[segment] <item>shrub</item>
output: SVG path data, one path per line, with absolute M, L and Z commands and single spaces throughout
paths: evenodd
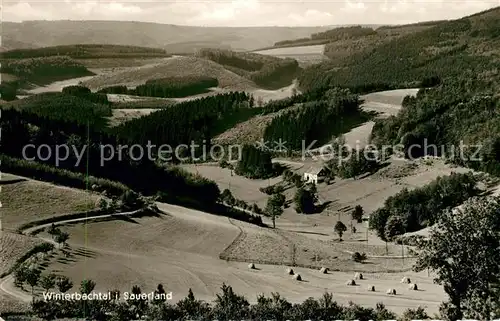
M 317 192 L 314 186 L 313 187 L 307 188 L 300 187 L 297 191 L 294 198 L 297 213 L 301 213 L 310 214 L 315 212 L 316 210 L 315 202 L 317 201 Z
M 387 221 L 385 229 L 385 239 L 389 241 L 393 241 L 395 237 L 404 233 L 405 231 L 405 225 L 403 219 L 399 216 L 391 216 Z
M 360 263 L 364 262 L 367 258 L 367 257 L 365 253 L 363 253 L 356 252 L 352 254 L 352 257 L 353 261 Z

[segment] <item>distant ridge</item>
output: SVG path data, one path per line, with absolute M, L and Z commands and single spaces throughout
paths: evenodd
M 174 25 L 145 22 L 119 21 L 75 21 L 71 20 L 39 21 L 34 20 L 19 23 L 11 22 L 2 22 L 3 47 L 10 49 L 15 49 L 22 45 L 23 48 L 29 47 L 40 47 L 79 44 L 96 44 L 103 43 L 108 44 L 163 48 L 176 43 L 181 43 L 184 48 L 187 42 L 194 42 L 194 47 L 197 47 L 196 42 L 209 43 L 222 48 L 231 48 L 239 50 L 250 50 L 270 46 L 278 41 L 303 37 L 307 37 L 314 33 L 325 31 L 336 26 L 306 27 L 207 27 Z

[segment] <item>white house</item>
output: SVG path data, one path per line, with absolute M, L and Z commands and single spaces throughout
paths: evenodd
M 303 177 L 304 181 L 306 181 L 306 183 L 311 183 L 318 184 L 318 183 L 323 177 L 324 171 L 322 167 L 311 167 L 305 171 Z

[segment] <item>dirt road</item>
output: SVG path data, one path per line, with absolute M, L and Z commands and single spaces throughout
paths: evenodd
M 10 296 L 22 302 L 28 303 L 32 301 L 31 295 L 28 294 L 20 290 L 14 286 L 14 278 L 12 275 L 8 275 L 0 280 L 0 291 L 1 291 Z

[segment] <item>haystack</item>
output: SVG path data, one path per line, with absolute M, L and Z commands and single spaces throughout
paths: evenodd
M 363 274 L 361 273 L 356 273 L 354 277 L 354 278 L 359 280 L 363 280 Z
M 351 286 L 355 286 L 356 284 L 357 283 L 353 280 L 348 280 L 346 283 L 346 285 Z
M 294 275 L 294 270 L 292 268 L 288 268 L 287 270 L 287 274 L 292 275 Z
M 301 274 L 295 274 L 293 277 L 294 279 L 298 281 L 302 281 L 302 279 L 300 275 Z
M 418 288 L 417 284 L 410 284 L 408 288 L 410 290 L 416 290 L 414 291 L 418 290 Z
M 254 263 L 250 263 L 248 266 L 249 269 L 255 269 L 255 267 Z
M 321 273 L 326 274 L 330 271 L 329 270 L 327 267 L 322 267 L 320 270 Z
M 406 277 L 404 277 L 401 279 L 401 283 L 404 283 L 411 284 L 411 282 L 410 278 Z
M 389 295 L 396 295 L 396 290 L 394 289 L 389 289 L 385 292 Z
M 375 286 L 371 285 L 373 286 L 369 286 L 368 288 L 368 291 L 375 292 Z

